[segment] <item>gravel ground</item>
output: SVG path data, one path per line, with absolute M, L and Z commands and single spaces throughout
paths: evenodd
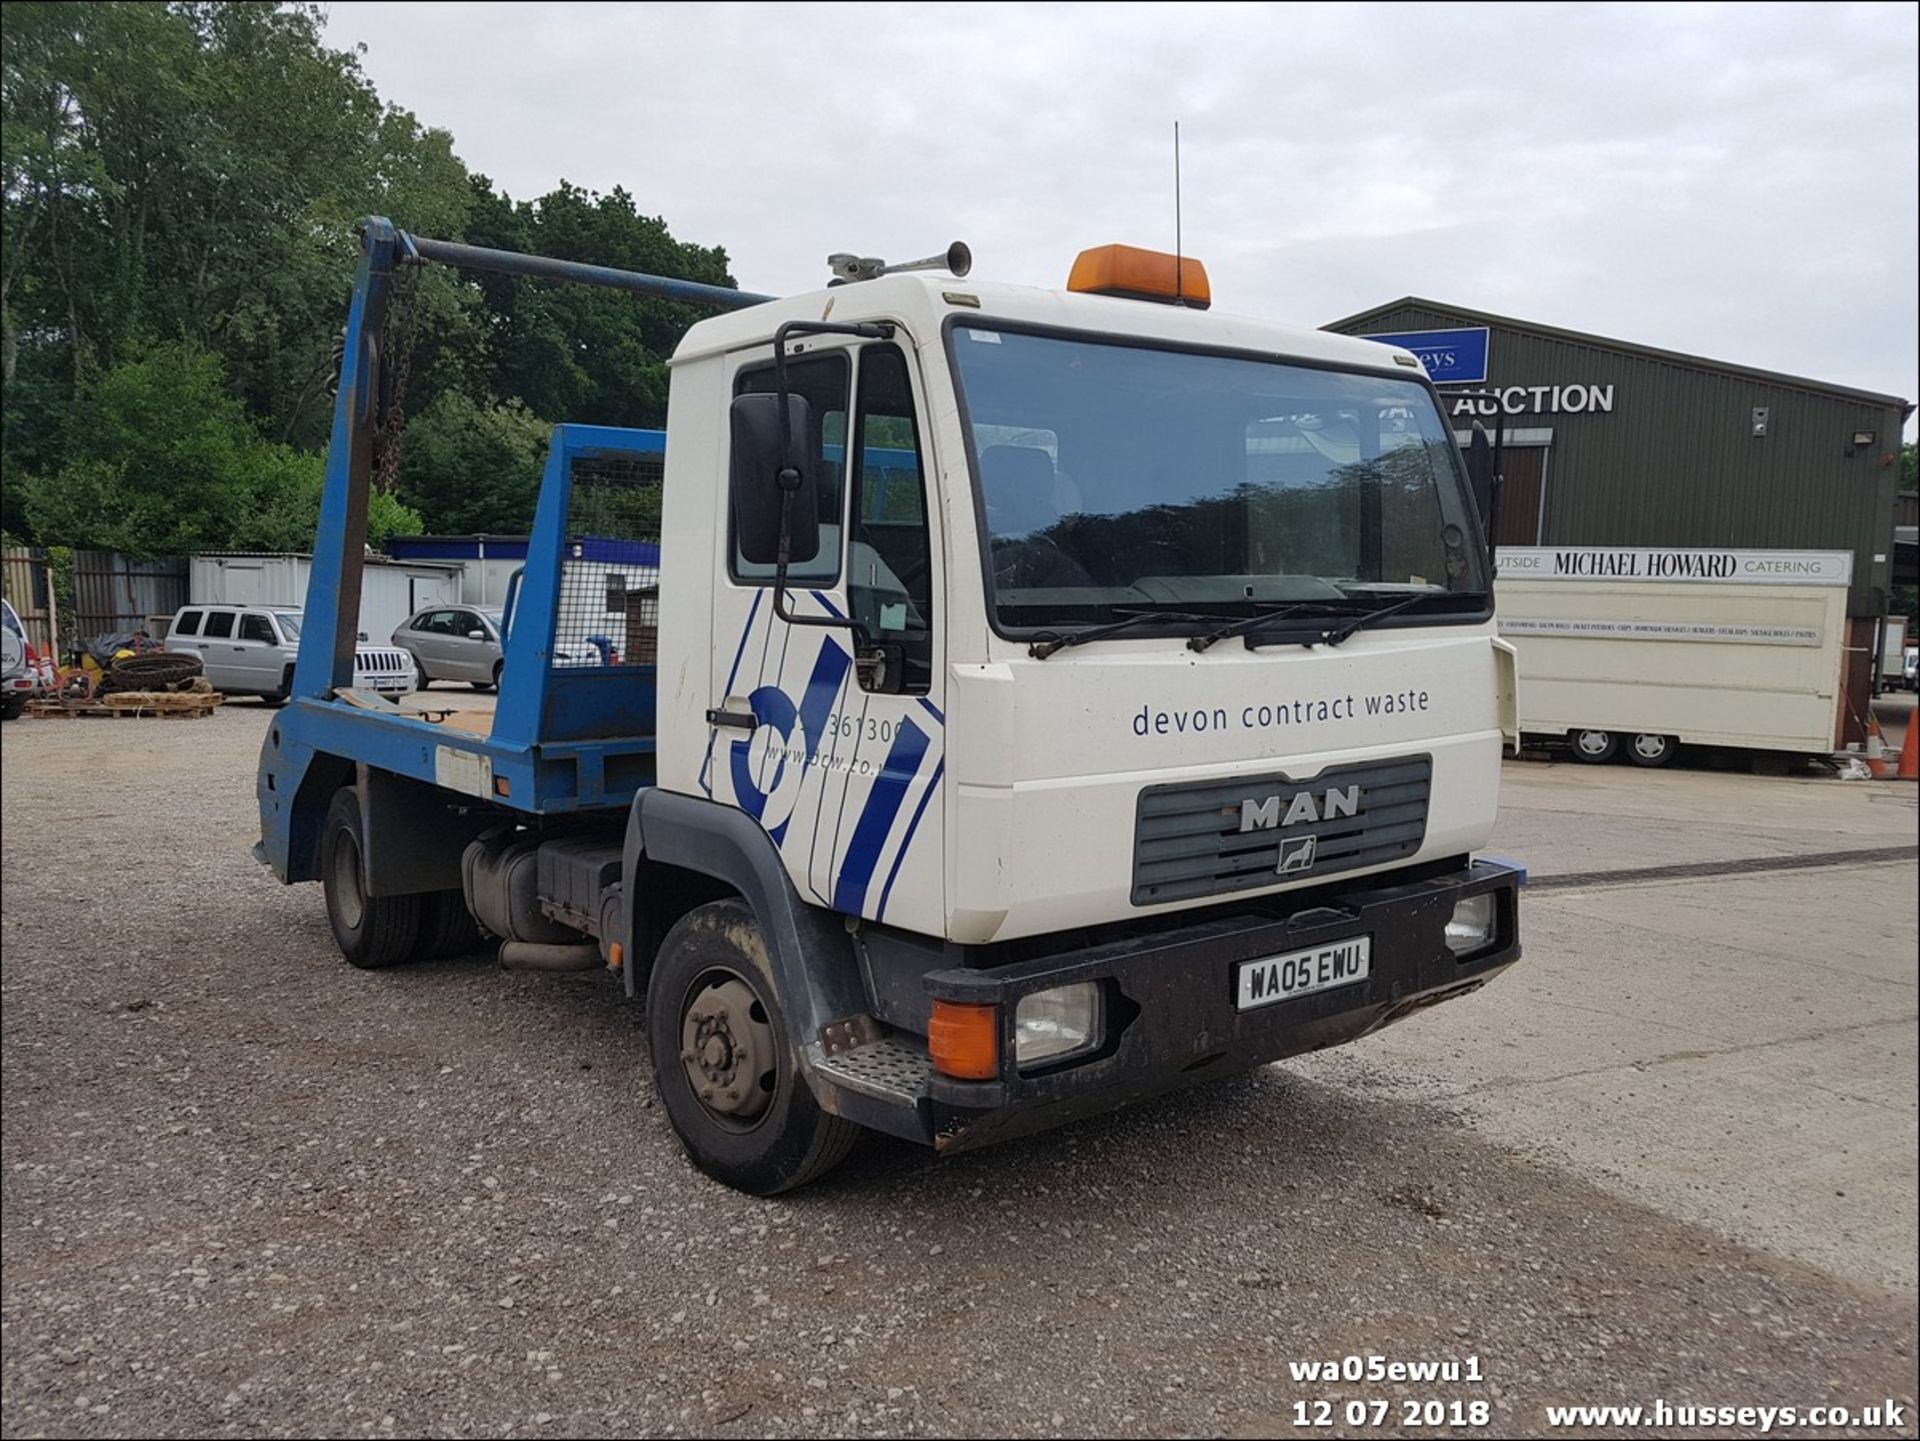
M 1534 1435 L 1557 1402 L 1861 1405 L 1915 1397 L 1915 1302 L 1741 1248 L 1483 1139 L 1450 1112 L 1276 1069 L 952 1161 L 876 1138 L 824 1184 L 772 1203 L 725 1192 L 690 1169 L 651 1096 L 639 1015 L 604 978 L 509 976 L 482 959 L 360 974 L 336 957 L 315 888 L 281 888 L 253 860 L 252 767 L 267 713 L 242 703 L 204 721 L 22 721 L 5 727 L 0 994 L 4 1019 L 0 1425 L 6 1435 L 698 1434 L 1341 1435 L 1293 1426 L 1296 1401 L 1412 1397 L 1491 1403 L 1490 1435 Z M 1294 1383 L 1285 1362 L 1359 1353 L 1409 1360 L 1478 1356 L 1484 1382 L 1406 1386 Z

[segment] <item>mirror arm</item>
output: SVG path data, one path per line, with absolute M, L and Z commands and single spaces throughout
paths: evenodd
M 793 451 L 786 361 L 788 337 L 795 334 L 835 334 L 882 340 L 892 339 L 897 328 L 890 322 L 843 323 L 799 320 L 782 323 L 774 334 L 774 366 L 784 460 L 776 481 L 783 491 L 776 563 L 773 609 L 777 617 L 790 624 L 851 630 L 858 650 L 871 650 L 873 642 L 861 622 L 849 617 L 800 615 L 793 609 L 786 579 L 790 556 L 790 509 L 793 495 L 800 483 L 799 458 Z

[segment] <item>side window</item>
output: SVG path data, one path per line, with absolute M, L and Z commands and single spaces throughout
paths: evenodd
M 215 611 L 207 614 L 203 633 L 206 637 L 217 638 L 230 638 L 233 634 L 235 617 L 234 613 L 227 611 Z
M 926 694 L 931 686 L 933 655 L 933 583 L 931 545 L 922 461 L 909 370 L 899 347 L 882 343 L 862 349 L 859 379 L 857 437 L 849 523 L 848 599 L 851 612 L 880 643 L 902 647 L 903 662 L 897 689 L 904 694 Z
M 170 632 L 172 636 L 198 636 L 201 620 L 201 611 L 189 610 L 181 612 L 178 620 Z
M 451 614 L 453 634 L 463 639 L 469 637 L 471 633 L 478 631 L 484 633 L 484 626 L 475 614 L 465 611 L 458 611 Z
M 240 617 L 239 639 L 273 644 L 277 643 L 270 621 L 265 615 L 257 613 L 246 613 Z
M 844 351 L 790 361 L 786 367 L 790 392 L 809 399 L 818 429 L 820 480 L 820 550 L 812 560 L 790 564 L 788 578 L 794 584 L 823 585 L 837 581 L 842 547 L 841 523 L 846 457 L 846 438 L 850 383 L 848 359 Z M 735 384 L 735 394 L 772 393 L 777 389 L 771 363 L 741 372 Z M 731 561 L 732 578 L 749 583 L 770 583 L 776 567 L 746 562 L 734 545 Z

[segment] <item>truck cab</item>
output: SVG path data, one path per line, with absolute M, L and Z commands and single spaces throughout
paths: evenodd
M 627 762 L 541 805 L 542 746 L 579 748 L 578 715 L 545 696 L 516 711 L 514 683 L 553 684 L 540 650 L 565 631 L 566 559 L 585 545 L 544 492 L 520 606 L 509 618 L 500 709 L 494 751 L 412 716 L 340 723 L 341 696 L 323 685 L 299 699 L 263 756 L 263 853 L 286 880 L 321 878 L 348 958 L 382 964 L 488 932 L 506 964 L 614 967 L 647 1009 L 656 1085 L 689 1154 L 719 1180 L 763 1194 L 803 1183 L 839 1160 L 862 1125 L 955 1151 L 1354 1037 L 1477 987 L 1518 959 L 1518 867 L 1472 856 L 1494 826 L 1502 745 L 1515 737 L 1513 653 L 1495 635 L 1488 558 L 1468 476 L 1433 387 L 1410 354 L 1380 344 L 1211 312 L 1194 262 L 1114 248 L 1061 292 L 904 272 L 740 307 L 691 326 L 672 360 L 652 664 L 564 679 L 596 691 L 632 735 L 587 735 Z M 400 919 L 384 947 L 365 944 L 381 907 Z M 555 444 L 604 455 L 616 435 Z

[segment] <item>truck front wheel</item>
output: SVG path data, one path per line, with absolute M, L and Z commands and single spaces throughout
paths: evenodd
M 321 877 L 330 924 L 341 952 L 353 966 L 366 969 L 387 968 L 413 956 L 420 931 L 421 899 L 418 895 L 379 897 L 367 895 L 364 874 L 363 826 L 357 797 L 350 787 L 337 790 L 329 807 L 321 843 Z
M 703 904 L 680 919 L 663 941 L 648 984 L 647 1024 L 656 1086 L 671 1124 L 694 1163 L 711 1177 L 748 1194 L 771 1195 L 805 1185 L 843 1160 L 860 1127 L 821 1109 L 797 1067 L 775 990 L 765 939 L 751 909 L 739 900 Z

